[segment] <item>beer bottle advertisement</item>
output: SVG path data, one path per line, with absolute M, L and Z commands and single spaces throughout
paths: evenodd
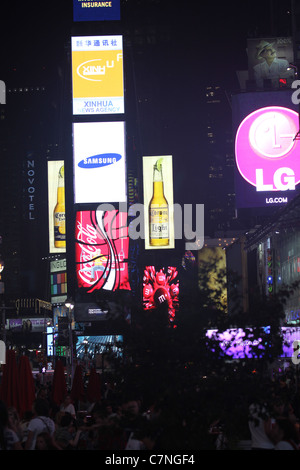
M 49 236 L 49 253 L 66 253 L 66 241 L 65 218 L 65 189 L 64 166 L 64 160 L 48 161 L 48 204 Z
M 152 156 L 150 157 L 143 157 L 143 176 L 144 198 L 144 217 L 145 239 L 145 249 L 167 249 L 174 248 L 175 244 L 174 237 L 173 197 L 173 185 L 172 162 L 172 156 Z

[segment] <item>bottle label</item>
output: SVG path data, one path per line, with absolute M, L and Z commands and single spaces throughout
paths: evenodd
M 65 221 L 65 212 L 55 212 L 54 215 L 54 240 L 57 241 L 64 241 L 66 240 Z
M 150 239 L 169 239 L 169 221 L 168 206 L 163 206 L 157 207 L 150 206 L 150 218 L 149 222 L 150 232 Z

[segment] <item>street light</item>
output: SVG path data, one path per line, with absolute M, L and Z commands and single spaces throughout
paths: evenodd
M 73 342 L 72 327 L 72 323 L 73 319 L 72 312 L 74 308 L 74 303 L 72 299 L 73 298 L 68 298 L 65 302 L 65 306 L 68 310 L 69 333 L 69 341 L 70 357 L 69 366 L 70 370 L 69 374 L 70 380 L 70 387 L 72 387 L 73 373 Z
M 5 324 L 6 321 L 5 316 L 5 306 L 3 297 L 4 293 L 4 283 L 2 280 L 2 273 L 4 269 L 5 265 L 4 260 L 1 254 L 0 255 L 0 292 L 2 316 L 1 321 L 3 330 L 2 335 L 2 339 L 5 345 L 6 341 L 6 337 Z M 1 240 L 0 242 L 1 244 Z

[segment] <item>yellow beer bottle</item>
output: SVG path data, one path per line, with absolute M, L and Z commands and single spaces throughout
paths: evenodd
M 164 186 L 162 168 L 162 163 L 163 159 L 158 159 L 154 165 L 153 170 L 153 194 L 149 206 L 149 242 L 151 246 L 165 246 L 169 245 L 169 209 L 167 201 L 164 194 Z
M 66 241 L 65 218 L 65 199 L 64 176 L 64 166 L 62 166 L 59 171 L 58 175 L 57 198 L 57 203 L 54 210 L 54 246 L 57 248 L 66 248 Z

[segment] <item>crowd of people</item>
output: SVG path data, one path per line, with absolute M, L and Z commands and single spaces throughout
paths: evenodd
M 36 397 L 31 411 L 26 412 L 21 419 L 15 408 L 7 407 L 5 403 L 0 400 L 0 450 L 121 450 L 139 450 L 152 448 L 155 444 L 155 436 L 152 432 L 152 426 L 155 421 L 156 413 L 155 407 L 146 413 L 142 413 L 140 400 L 133 397 L 128 398 L 118 405 L 112 405 L 109 400 L 104 399 L 98 402 L 82 404 L 85 409 L 81 410 L 72 402 L 71 393 L 67 395 L 61 406 L 56 406 L 51 397 L 51 389 L 46 385 L 37 390 Z
M 0 401 L 0 450 L 103 450 L 110 451 L 141 450 L 164 451 L 164 444 L 161 437 L 169 433 L 170 428 L 164 428 L 166 421 L 162 419 L 163 407 L 159 400 L 145 410 L 142 400 L 133 394 L 115 401 L 109 394 L 95 403 L 74 403 L 69 393 L 58 407 L 51 398 L 51 385 L 38 385 L 36 393 L 36 398 L 31 409 L 20 418 L 16 410 Z M 267 390 L 252 401 L 249 407 L 248 426 L 250 448 L 254 450 L 300 450 L 300 405 L 299 392 L 293 395 L 294 399 L 290 401 L 290 394 L 286 392 L 286 387 Z M 226 422 L 217 421 L 206 429 L 212 441 L 214 450 L 231 450 L 226 429 Z M 184 433 L 188 428 L 183 419 L 181 429 L 176 431 L 184 449 Z

